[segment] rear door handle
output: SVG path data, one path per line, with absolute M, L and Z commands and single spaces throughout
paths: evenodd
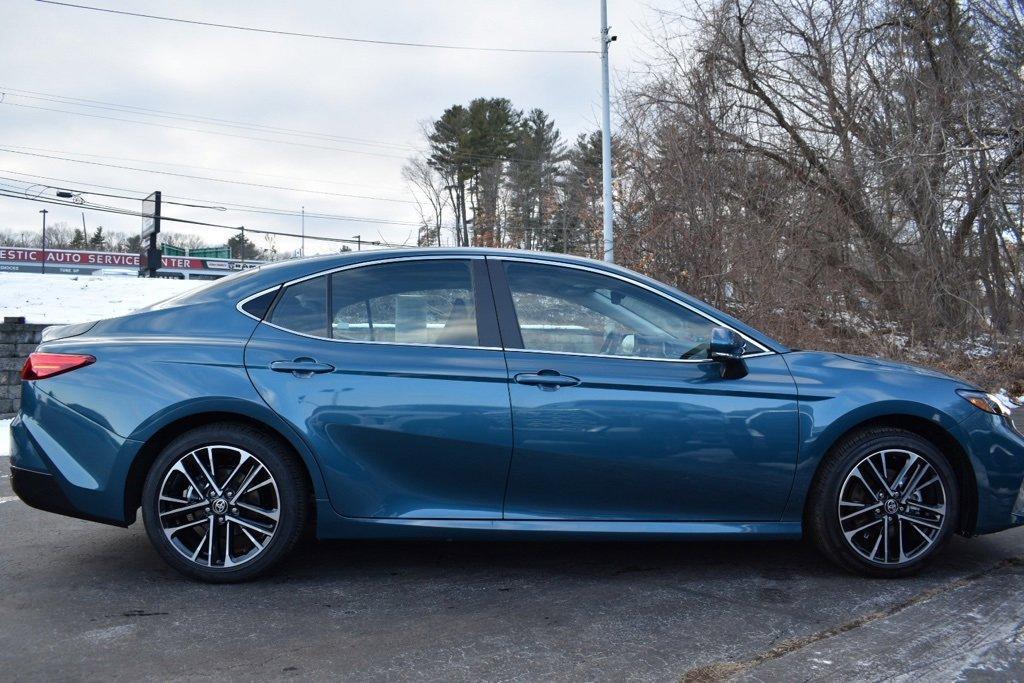
M 308 377 L 314 374 L 330 373 L 335 370 L 334 366 L 324 363 L 320 363 L 311 358 L 301 357 L 290 361 L 280 360 L 271 362 L 269 367 L 272 371 L 279 372 L 289 372 L 298 377 Z
M 552 370 L 542 370 L 536 373 L 521 373 L 514 376 L 514 381 L 520 384 L 532 386 L 537 386 L 547 389 L 556 389 L 562 387 L 578 386 L 581 383 L 579 379 L 559 373 Z

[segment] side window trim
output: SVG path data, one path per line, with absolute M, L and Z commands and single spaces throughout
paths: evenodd
M 482 255 L 448 255 L 437 255 L 382 258 L 338 267 L 310 274 L 287 281 L 239 301 L 236 306 L 240 311 L 242 305 L 253 298 L 276 288 L 278 292 L 261 323 L 290 334 L 308 338 L 341 343 L 364 344 L 380 344 L 398 346 L 415 346 L 437 348 L 452 348 L 502 351 L 499 329 L 499 319 L 495 310 L 492 283 L 486 267 L 486 258 Z M 333 337 L 331 328 L 332 296 L 332 279 L 335 274 L 358 268 L 401 262 L 424 261 L 430 260 L 459 261 L 469 264 L 474 296 L 474 304 L 477 308 L 477 328 L 479 345 L 467 346 L 424 343 L 338 339 Z M 328 325 L 324 336 L 313 335 L 286 328 L 271 322 L 274 311 L 287 288 L 293 285 L 321 277 L 325 278 L 327 287 Z
M 502 345 L 505 350 L 524 350 L 524 345 L 514 304 L 504 267 L 506 259 L 487 257 L 486 261 L 493 293 L 493 299 Z
M 491 278 L 486 259 L 474 259 L 469 261 L 470 265 L 476 318 L 478 341 L 479 347 L 498 348 L 502 347 L 502 339 L 499 324 L 499 320 L 496 312 Z
M 535 264 L 584 271 L 613 278 L 644 289 L 719 326 L 733 331 L 759 350 L 744 357 L 750 358 L 771 355 L 775 353 L 758 342 L 727 324 L 702 311 L 639 281 L 599 269 L 575 264 L 570 264 L 526 257 L 510 256 L 487 257 L 501 332 L 503 340 L 511 340 L 511 344 L 507 341 L 504 345 L 505 350 L 529 353 L 606 358 L 651 362 L 690 363 L 700 363 L 715 362 L 710 359 L 681 359 L 610 355 L 524 348 L 519 324 L 505 270 L 505 264 L 518 262 Z M 509 336 L 505 337 L 507 328 Z

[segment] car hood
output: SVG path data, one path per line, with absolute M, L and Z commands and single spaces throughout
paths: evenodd
M 917 375 L 952 381 L 969 387 L 976 388 L 973 384 L 955 376 L 930 368 L 910 363 L 898 362 L 880 358 L 841 353 L 830 354 L 840 358 L 869 366 L 873 369 L 879 369 L 911 373 Z

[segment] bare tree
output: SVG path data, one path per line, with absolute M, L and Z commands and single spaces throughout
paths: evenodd
M 625 121 L 631 144 L 625 184 L 636 198 L 618 222 L 631 238 L 623 252 L 635 265 L 664 272 L 710 298 L 739 307 L 769 307 L 776 312 L 802 307 L 806 316 L 824 316 L 839 324 L 883 327 L 893 324 L 928 342 L 1020 324 L 1024 291 L 1019 286 L 1020 205 L 1006 202 L 1019 188 L 1024 136 L 1020 63 L 1019 10 L 995 3 L 972 6 L 938 0 L 907 2 L 864 0 L 724 0 L 700 7 L 696 18 L 668 12 L 658 42 L 663 57 L 629 99 Z M 1003 66 L 990 46 L 1004 46 Z
M 451 206 L 451 197 L 445 186 L 445 181 L 426 159 L 413 158 L 403 167 L 402 176 L 414 189 L 413 194 L 420 216 L 421 226 L 418 244 L 422 246 L 441 246 L 443 242 L 442 234 L 445 227 L 446 216 Z

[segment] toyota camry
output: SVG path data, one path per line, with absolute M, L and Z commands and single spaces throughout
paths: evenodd
M 48 329 L 24 367 L 21 411 L 12 423 L 11 482 L 19 498 L 40 509 L 118 526 L 132 525 L 139 511 L 152 544 L 164 561 L 190 577 L 219 583 L 253 578 L 281 562 L 308 528 L 320 538 L 792 539 L 806 537 L 839 566 L 869 576 L 902 576 L 922 568 L 955 532 L 970 537 L 1024 524 L 1024 420 L 1017 406 L 964 381 L 924 368 L 844 354 L 794 350 L 672 287 L 614 265 L 559 255 L 480 249 L 423 249 L 356 253 L 284 262 L 240 273 L 123 317 Z

